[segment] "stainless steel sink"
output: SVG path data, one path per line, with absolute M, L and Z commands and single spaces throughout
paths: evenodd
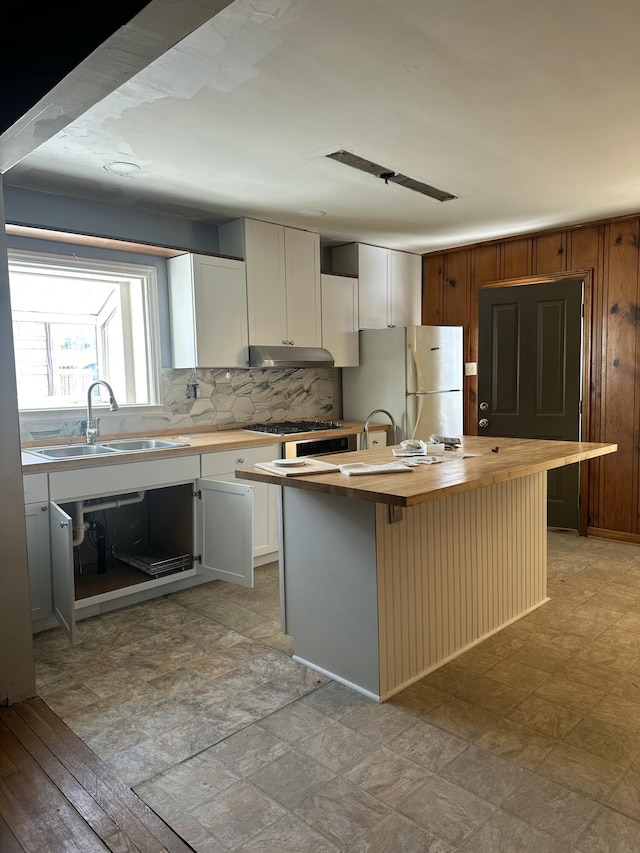
M 147 438 L 133 438 L 131 439 L 119 439 L 103 443 L 102 446 L 112 450 L 123 451 L 130 451 L 150 450 L 167 449 L 175 447 L 189 446 L 186 443 L 170 440 Z
M 59 445 L 42 448 L 23 448 L 25 452 L 43 459 L 51 460 L 68 459 L 75 459 L 147 450 L 157 450 L 188 446 L 186 443 L 170 440 L 146 438 L 133 438 L 131 439 L 120 439 L 102 443 L 90 444 L 83 444 Z
M 105 455 L 118 452 L 113 448 L 99 444 L 74 444 L 72 445 L 60 445 L 42 448 L 24 449 L 27 453 L 46 459 L 68 459 L 90 457 L 98 455 Z

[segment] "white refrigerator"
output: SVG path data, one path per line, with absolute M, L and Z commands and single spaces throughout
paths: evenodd
M 410 326 L 381 329 L 360 330 L 359 335 L 359 367 L 342 368 L 343 417 L 348 420 L 365 420 L 372 411 L 379 408 L 387 410 L 393 417 L 397 426 L 396 443 L 406 438 L 427 439 L 431 434 L 461 436 L 463 432 L 463 328 L 459 326 Z M 386 423 L 385 415 L 376 415 L 371 422 Z

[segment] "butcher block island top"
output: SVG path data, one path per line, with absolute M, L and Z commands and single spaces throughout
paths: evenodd
M 526 439 L 464 436 L 462 440 L 462 451 L 473 455 L 458 459 L 453 451 L 445 451 L 442 462 L 426 465 L 417 465 L 405 473 L 373 474 L 346 477 L 338 471 L 322 474 L 288 476 L 265 472 L 256 468 L 236 470 L 236 478 L 255 480 L 358 499 L 407 507 L 453 495 L 612 453 L 617 450 L 617 444 Z M 402 457 L 394 457 L 391 446 L 384 448 L 323 456 L 322 460 L 338 465 L 359 462 L 373 465 L 404 461 Z
M 461 451 L 472 455 L 460 458 L 445 450 L 445 461 L 416 467 L 399 473 L 346 475 L 337 470 L 300 476 L 295 466 L 281 474 L 254 468 L 235 471 L 238 478 L 281 484 L 280 562 L 283 629 L 294 638 L 294 658 L 377 701 L 383 701 L 548 601 L 547 592 L 547 470 L 616 452 L 616 444 L 477 437 L 464 437 Z M 339 465 L 352 463 L 387 464 L 400 459 L 390 447 L 320 457 L 321 461 Z

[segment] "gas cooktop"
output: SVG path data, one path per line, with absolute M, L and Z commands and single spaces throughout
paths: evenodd
M 280 435 L 293 434 L 305 432 L 337 429 L 342 428 L 342 424 L 338 421 L 285 421 L 283 422 L 260 423 L 250 425 L 244 428 L 246 431 L 250 431 Z

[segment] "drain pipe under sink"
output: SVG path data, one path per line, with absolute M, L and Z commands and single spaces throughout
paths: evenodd
M 72 546 L 75 547 L 81 544 L 84 540 L 86 531 L 89 527 L 89 523 L 84 520 L 85 513 L 115 508 L 142 502 L 147 491 L 140 491 L 127 498 L 119 498 L 92 504 L 85 509 L 83 500 L 74 502 L 74 517 Z

